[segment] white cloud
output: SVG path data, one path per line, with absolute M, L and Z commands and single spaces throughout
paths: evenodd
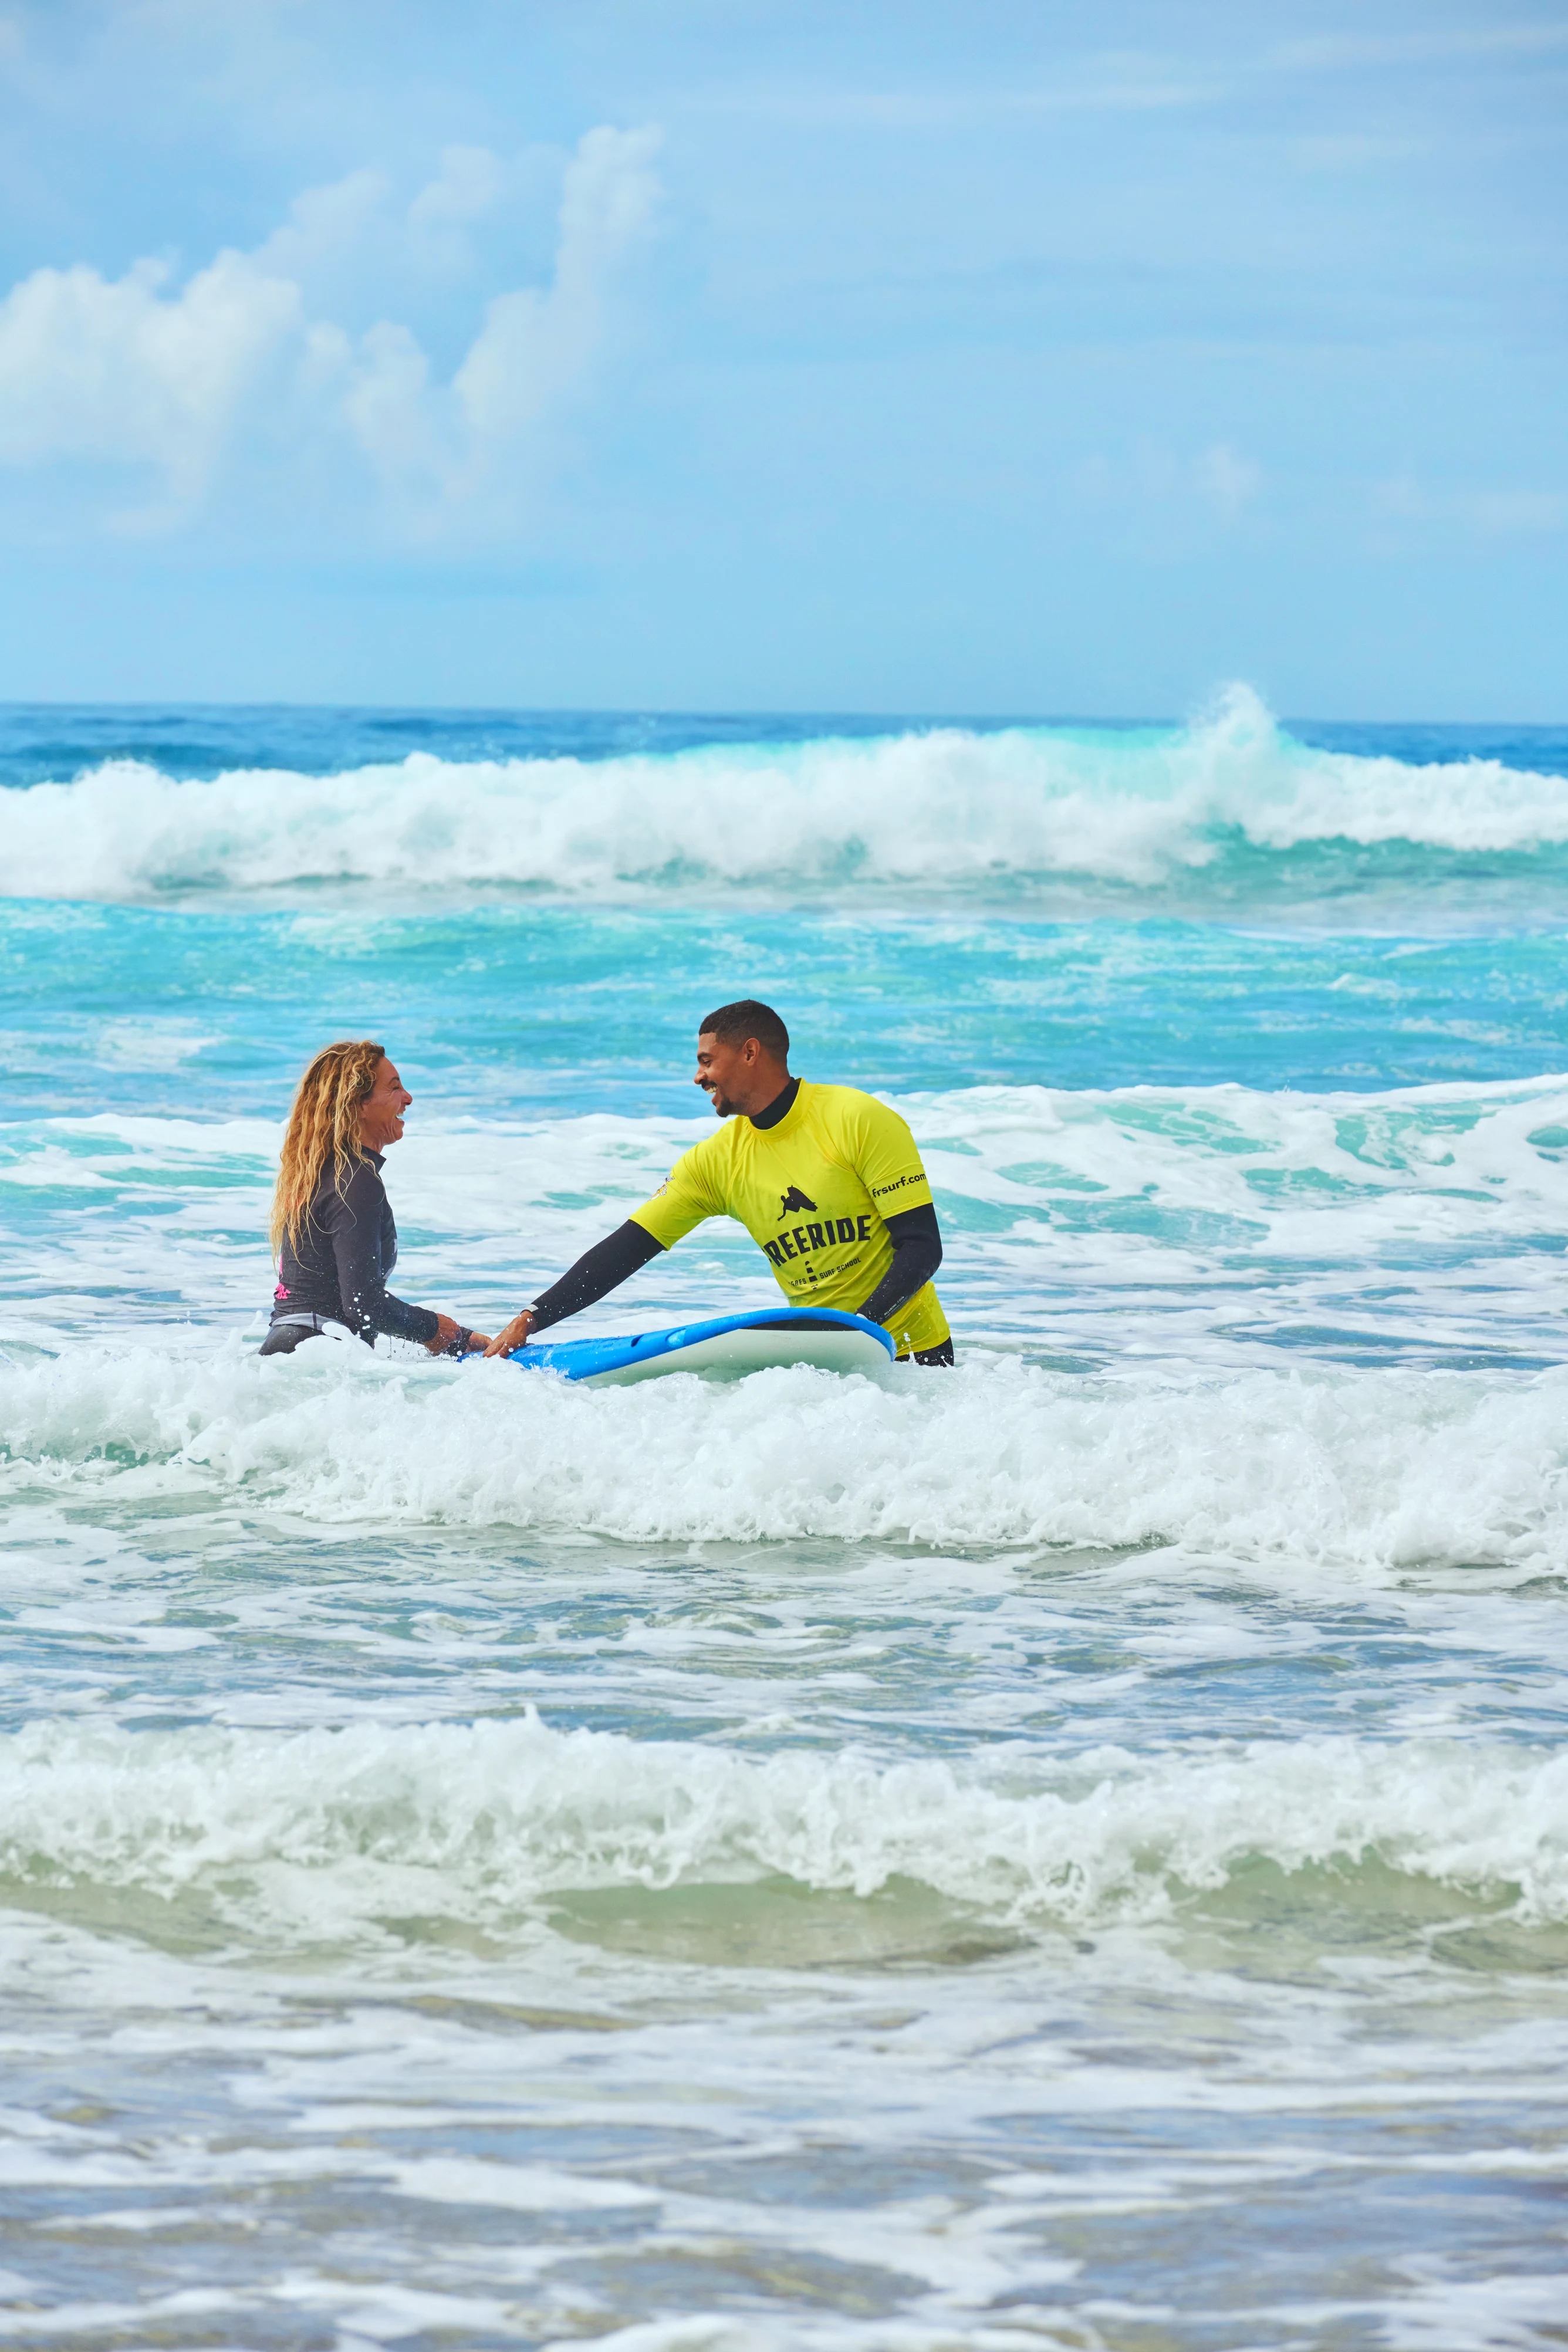
M 1387 478 L 1373 487 L 1373 506 L 1375 517 L 1393 524 L 1449 526 L 1456 524 L 1484 538 L 1512 538 L 1550 535 L 1568 529 L 1568 494 L 1538 489 L 1464 488 L 1430 491 L 1408 473 Z
M 494 498 L 510 468 L 536 463 L 548 426 L 584 392 L 613 337 L 617 276 L 652 228 L 660 192 L 654 163 L 659 133 L 600 127 L 586 133 L 564 170 L 553 273 L 545 286 L 510 289 L 490 298 L 468 350 L 443 384 L 412 326 L 385 318 L 357 335 L 339 319 L 311 315 L 310 289 L 352 278 L 356 257 L 374 247 L 424 258 L 504 200 L 510 169 L 486 149 L 448 148 L 437 173 L 400 215 L 386 174 L 365 169 L 298 198 L 286 222 L 252 254 L 226 250 L 179 287 L 163 263 L 143 259 L 116 281 L 86 266 L 35 271 L 0 301 L 0 463 L 21 468 L 73 458 L 155 470 L 176 519 L 198 503 L 220 465 L 255 441 L 355 450 L 370 466 L 403 520 L 428 530 L 445 510 Z
M 504 294 L 490 301 L 480 333 L 456 375 L 455 386 L 468 428 L 480 443 L 503 437 L 525 425 L 581 372 L 604 336 L 605 298 L 623 257 L 651 230 L 660 190 L 652 163 L 660 141 L 657 132 L 597 129 L 584 138 L 564 178 L 554 281 L 542 294 L 529 289 Z
M 303 192 L 290 205 L 289 218 L 256 252 L 258 264 L 300 281 L 324 268 L 335 268 L 351 260 L 364 242 L 383 223 L 395 193 L 395 184 L 384 171 L 362 167 L 336 182 Z
M 1375 486 L 1373 496 L 1373 506 L 1378 514 L 1394 520 L 1412 521 L 1424 520 L 1434 510 L 1431 502 L 1415 479 L 1407 474 L 1389 478 Z
M 1334 69 L 1380 64 L 1394 65 L 1458 58 L 1527 57 L 1550 54 L 1568 47 L 1568 24 L 1545 20 L 1485 27 L 1459 27 L 1393 35 L 1330 35 L 1280 44 L 1267 54 L 1265 65 L 1285 69 Z
M 661 191 L 653 164 L 661 136 L 653 129 L 626 132 L 601 127 L 584 136 L 564 174 L 553 278 L 546 288 L 510 289 L 489 299 L 479 332 L 447 387 L 435 383 L 425 352 L 405 328 L 383 323 L 362 338 L 350 355 L 343 413 L 405 522 L 430 526 L 432 499 L 450 509 L 490 496 L 521 455 L 526 462 L 530 442 L 584 384 L 610 334 L 609 309 L 618 271 L 652 227 Z
M 255 253 L 259 265 L 299 280 L 308 303 L 329 315 L 349 309 L 363 313 L 376 291 L 407 299 L 411 286 L 445 284 L 473 274 L 481 267 L 471 231 L 506 211 L 515 198 L 541 194 L 542 165 L 552 184 L 560 180 L 561 161 L 539 150 L 508 160 L 481 146 L 449 146 L 443 150 L 437 173 L 405 203 L 390 173 L 363 166 L 337 181 L 306 190 L 291 203 L 288 217 Z
M 1285 154 L 1301 170 L 1315 172 L 1366 171 L 1410 162 L 1432 153 L 1434 142 L 1421 137 L 1348 132 L 1301 134 L 1284 142 Z
M 486 148 L 450 145 L 443 151 L 439 173 L 420 191 L 408 208 L 408 221 L 416 233 L 437 235 L 484 216 L 504 197 L 510 184 L 510 174 L 501 160 Z
M 1091 503 L 1120 506 L 1147 511 L 1189 509 L 1196 500 L 1216 511 L 1225 522 L 1233 521 L 1259 491 L 1264 478 L 1262 465 L 1223 441 L 1187 459 L 1157 444 L 1142 439 L 1128 457 L 1117 461 L 1098 454 L 1079 465 L 1072 480 L 1079 496 Z
M 1211 501 L 1226 520 L 1233 520 L 1257 493 L 1262 483 L 1262 468 L 1256 461 L 1238 453 L 1227 443 L 1216 443 L 1194 461 L 1193 478 L 1200 493 Z
M 1542 21 L 1384 35 L 1336 34 L 1277 43 L 1249 56 L 1109 50 L 1084 52 L 1066 61 L 1054 78 L 1006 87 L 847 88 L 764 85 L 692 91 L 681 102 L 688 112 L 739 115 L 813 127 L 918 132 L 963 128 L 1000 120 L 1077 114 L 1113 114 L 1212 108 L 1243 94 L 1260 79 L 1454 60 L 1527 60 L 1568 49 L 1568 21 Z M 1412 148 L 1405 142 L 1328 137 L 1297 142 L 1308 164 L 1335 167 L 1405 160 Z
M 1528 489 L 1474 492 L 1468 502 L 1476 529 L 1491 535 L 1539 535 L 1561 530 L 1568 521 L 1568 497 L 1556 493 Z
M 693 92 L 682 102 L 688 112 L 739 116 L 805 126 L 915 132 L 985 124 L 991 121 L 1079 114 L 1143 112 L 1208 106 L 1226 95 L 1226 83 L 1217 68 L 1184 67 L 1163 58 L 1119 56 L 1088 58 L 1055 81 L 1008 88 L 859 89 L 763 88 Z
M 431 371 L 426 353 L 407 327 L 382 321 L 363 335 L 356 348 L 344 343 L 340 356 L 346 387 L 342 392 L 342 411 L 361 447 L 384 480 L 427 494 L 446 488 L 439 440 L 428 413 Z M 320 347 L 325 365 L 334 355 L 325 341 Z
M 299 287 L 242 254 L 226 249 L 175 294 L 164 295 L 167 269 L 154 261 L 140 261 L 122 279 L 109 282 L 89 267 L 39 270 L 15 287 L 0 306 L 0 461 L 24 466 L 58 457 L 105 459 L 158 467 L 176 499 L 198 496 L 241 405 L 304 323 Z

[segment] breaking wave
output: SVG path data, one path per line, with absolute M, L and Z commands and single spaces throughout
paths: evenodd
M 234 770 L 205 781 L 174 778 L 139 760 L 111 760 L 75 777 L 0 793 L 0 887 L 8 896 L 134 900 L 195 893 L 289 894 L 314 887 L 605 894 L 743 885 L 785 892 L 935 888 L 969 895 L 1074 883 L 1135 896 L 1184 882 L 1242 898 L 1271 887 L 1334 892 L 1378 877 L 1380 857 L 1423 849 L 1441 881 L 1455 860 L 1498 859 L 1568 845 L 1568 780 L 1476 759 L 1426 764 L 1304 748 L 1280 732 L 1253 692 L 1237 687 L 1204 719 L 1180 731 L 936 729 L 880 738 L 697 749 L 663 755 L 445 760 L 427 751 L 324 777 L 283 770 Z
M 1409 1566 L 1484 1564 L 1552 1574 L 1568 1549 L 1567 1371 L 1522 1377 L 1390 1371 L 1302 1375 L 1244 1371 L 1181 1386 L 1131 1380 L 1091 1381 L 980 1354 L 940 1380 L 906 1370 L 849 1380 L 795 1367 L 720 1385 L 682 1375 L 632 1389 L 595 1391 L 496 1365 L 409 1365 L 356 1349 L 321 1349 L 263 1362 L 232 1339 L 210 1356 L 77 1347 L 57 1360 L 0 1366 L 0 1492 L 143 1506 L 162 1496 L 235 1497 L 325 1525 L 357 1521 L 581 1531 L 626 1541 L 910 1541 L 939 1546 L 1166 1547 L 1184 1557 L 1326 1566 L 1380 1575 Z
M 1015 1759 L 1002 1771 L 961 1771 L 940 1760 L 880 1763 L 861 1753 L 789 1750 L 763 1758 L 543 1725 L 533 1714 L 509 1721 L 289 1732 L 201 1727 L 142 1732 L 51 1718 L 0 1740 L 0 1873 L 15 1885 L 107 1884 L 172 1900 L 195 1888 L 241 1911 L 259 1898 L 321 1932 L 429 1898 L 447 1916 L 484 1920 L 563 1890 L 747 1882 L 775 1874 L 811 1888 L 869 1895 L 897 1877 L 1008 1919 L 1082 1925 L 1163 1916 L 1182 1889 L 1215 1890 L 1260 1860 L 1283 1871 L 1368 1864 L 1514 1904 L 1524 1922 L 1568 1917 L 1568 1755 L 1430 1741 L 1378 1744 L 1346 1737 L 1216 1747 L 1151 1761 L 1112 1748 L 1063 1761 Z

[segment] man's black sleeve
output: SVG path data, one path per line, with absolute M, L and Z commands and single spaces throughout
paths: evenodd
M 664 1246 L 635 1221 L 629 1220 L 610 1235 L 592 1247 L 553 1285 L 534 1302 L 531 1329 L 535 1332 L 565 1319 L 604 1297 L 663 1250 Z
M 866 1319 L 885 1324 L 902 1310 L 935 1273 L 942 1262 L 942 1247 L 935 1206 L 926 1204 L 886 1217 L 885 1225 L 895 1253 L 884 1276 L 858 1311 Z

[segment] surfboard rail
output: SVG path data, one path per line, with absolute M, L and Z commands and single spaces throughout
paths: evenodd
M 885 1328 L 858 1316 L 825 1308 L 770 1307 L 743 1313 L 702 1318 L 653 1330 L 596 1338 L 530 1343 L 510 1352 L 508 1360 L 524 1370 L 553 1372 L 569 1380 L 616 1384 L 685 1370 L 738 1377 L 753 1370 L 801 1363 L 840 1372 L 877 1370 L 895 1356 L 893 1342 Z

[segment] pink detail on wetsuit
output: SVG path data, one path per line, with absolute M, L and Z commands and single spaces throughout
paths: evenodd
M 285 1300 L 291 1295 L 286 1286 L 280 1284 L 276 1286 L 274 1294 L 275 1300 Z

